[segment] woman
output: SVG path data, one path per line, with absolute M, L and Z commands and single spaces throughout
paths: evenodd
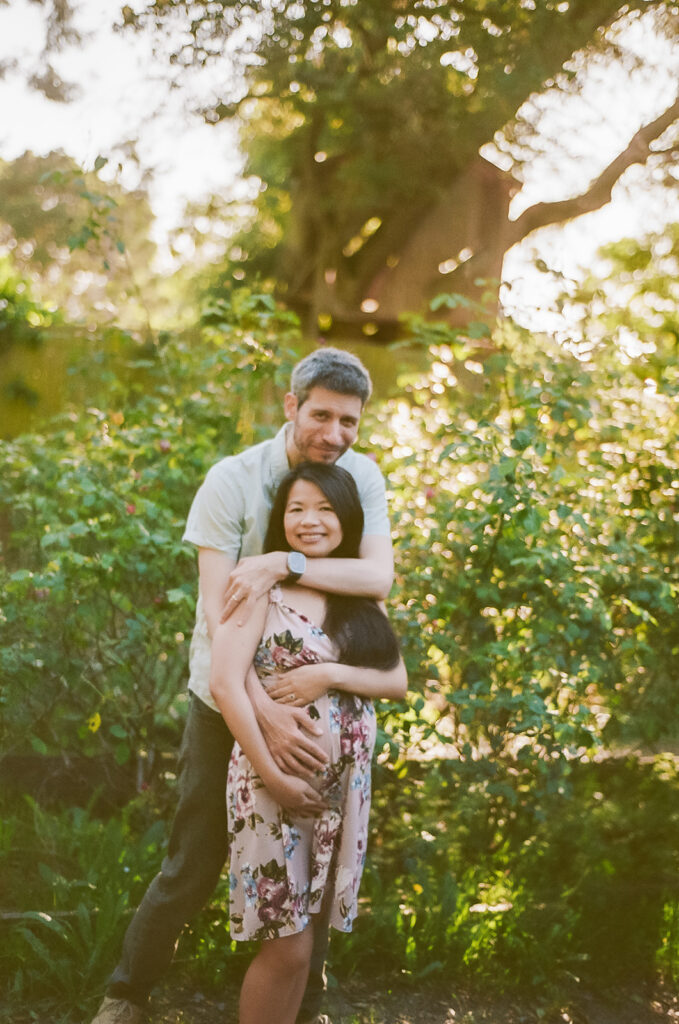
M 370 799 L 370 767 L 375 738 L 373 697 L 401 698 L 405 693 L 406 677 L 395 636 L 378 604 L 368 599 L 321 593 L 297 583 L 277 586 L 259 600 L 251 619 L 240 628 L 227 620 L 215 633 L 212 651 L 212 694 L 237 740 L 231 760 L 227 790 L 231 844 L 231 932 L 234 939 L 261 939 L 261 946 L 244 979 L 240 1002 L 240 1024 L 270 1024 L 274 1005 L 278 1024 L 293 1024 L 304 992 L 313 942 L 313 919 L 320 914 L 339 930 L 349 931 L 356 913 L 357 895 L 366 850 Z M 353 477 L 339 467 L 307 463 L 294 468 L 281 483 L 274 502 L 264 550 L 298 550 L 308 557 L 357 557 L 363 528 L 363 514 Z M 286 774 L 277 767 L 261 734 L 246 687 L 263 686 L 268 698 L 303 705 L 323 731 L 318 741 L 328 758 L 325 768 L 308 779 Z M 345 666 L 363 666 L 358 684 L 352 672 L 351 694 L 342 690 L 350 685 Z M 304 665 L 326 663 L 327 673 L 317 670 L 305 680 Z M 306 811 L 291 813 L 283 809 L 292 804 Z

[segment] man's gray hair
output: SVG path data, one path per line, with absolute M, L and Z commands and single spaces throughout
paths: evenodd
M 358 358 L 349 352 L 330 347 L 324 347 L 318 349 L 300 361 L 293 370 L 291 380 L 291 391 L 297 397 L 299 407 L 307 400 L 313 387 L 322 387 L 340 394 L 358 396 L 364 406 L 372 391 L 372 383 L 368 370 Z

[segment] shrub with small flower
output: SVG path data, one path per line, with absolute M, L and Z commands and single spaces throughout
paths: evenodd
M 192 629 L 196 587 L 195 553 L 181 540 L 189 504 L 207 469 L 215 460 L 268 433 L 267 417 L 255 423 L 254 406 L 279 375 L 289 372 L 288 344 L 295 338 L 294 321 L 263 297 L 241 305 L 238 325 L 214 313 L 200 340 L 173 339 L 160 346 L 153 361 L 135 359 L 133 384 L 111 379 L 107 403 L 70 411 L 45 435 L 27 435 L 1 445 L 0 497 L 2 642 L 0 664 L 3 680 L 3 753 L 32 749 L 39 753 L 77 752 L 88 755 L 112 753 L 120 764 L 137 759 L 140 781 L 152 771 L 157 751 L 175 745 L 185 688 L 188 645 Z

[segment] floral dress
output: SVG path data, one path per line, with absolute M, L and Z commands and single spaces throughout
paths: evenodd
M 308 925 L 311 915 L 328 906 L 330 924 L 340 931 L 350 931 L 357 911 L 357 896 L 366 853 L 370 802 L 371 761 L 375 740 L 375 715 L 372 702 L 332 690 L 307 706 L 308 715 L 323 727 L 323 735 L 315 739 L 328 755 L 330 760 L 311 783 L 322 795 L 329 807 L 314 818 L 300 818 L 282 808 L 270 795 L 237 742 L 234 746 L 228 771 L 227 801 L 230 848 L 230 927 L 232 937 L 239 940 L 274 938 L 299 932 Z M 268 688 L 287 670 L 306 664 L 337 661 L 337 649 L 321 628 L 283 602 L 279 586 L 271 589 L 264 631 L 253 662 L 263 687 Z

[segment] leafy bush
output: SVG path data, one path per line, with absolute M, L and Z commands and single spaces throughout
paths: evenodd
M 484 325 L 474 327 L 472 341 L 446 325 L 414 320 L 411 331 L 432 353 L 431 371 L 404 382 L 404 395 L 371 411 L 363 433 L 390 478 L 398 575 L 391 611 L 410 667 L 411 691 L 407 705 L 382 710 L 371 846 L 358 927 L 333 953 L 338 970 L 360 961 L 421 976 L 453 970 L 502 984 L 556 984 L 574 976 L 606 982 L 659 968 L 676 978 L 679 956 L 676 925 L 677 775 L 673 759 L 653 755 L 679 726 L 673 688 L 679 666 L 677 532 L 677 363 L 665 352 L 662 373 L 642 355 L 624 359 L 603 342 L 585 352 L 555 347 L 506 325 L 490 342 Z M 179 543 L 186 513 L 199 480 L 214 459 L 271 433 L 278 420 L 277 393 L 299 340 L 293 320 L 266 300 L 239 293 L 232 305 L 214 304 L 200 340 L 170 338 L 138 356 L 124 378 L 109 376 L 107 400 L 61 421 L 49 437 L 25 437 L 3 447 L 2 502 L 3 712 L 5 749 L 114 755 L 120 762 L 137 759 L 141 783 L 158 753 L 176 739 L 195 589 L 194 561 Z M 201 979 L 216 980 L 228 939 L 221 895 L 181 942 Z M 30 927 L 23 954 L 64 956 L 61 944 L 99 941 L 65 889 L 55 886 L 59 902 L 77 913 L 61 928 Z M 123 907 L 113 897 L 98 926 L 112 936 Z M 35 984 L 24 967 L 20 985 Z M 118 879 L 110 892 L 128 892 Z
M 435 348 L 432 375 L 412 386 L 407 400 L 382 410 L 372 438 L 385 447 L 394 500 L 400 618 L 435 687 L 438 712 L 462 756 L 480 746 L 497 759 L 540 765 L 589 752 L 615 738 L 651 741 L 677 735 L 676 702 L 669 701 L 671 680 L 676 677 L 679 636 L 674 610 L 679 586 L 676 552 L 679 532 L 676 498 L 679 467 L 674 441 L 679 423 L 679 375 L 668 372 L 662 386 L 648 387 L 642 365 L 617 365 L 608 347 L 587 362 L 555 346 L 538 350 L 534 339 L 508 329 L 484 363 L 466 358 L 479 382 L 477 395 L 462 396 L 456 384 L 455 343 Z M 425 720 L 414 728 L 433 729 Z
M 659 966 L 668 981 L 676 978 L 678 944 L 672 926 L 679 899 L 675 880 L 679 837 L 679 773 L 670 758 L 644 765 L 630 758 L 574 765 L 567 793 L 543 793 L 537 803 L 519 776 L 515 778 L 515 808 L 510 821 L 493 817 L 492 797 L 482 779 L 484 765 L 469 766 L 456 761 L 409 763 L 395 772 L 377 772 L 370 846 L 362 897 L 364 908 L 352 936 L 335 943 L 335 968 L 346 971 L 360 962 L 375 971 L 400 971 L 417 982 L 431 974 L 451 976 L 461 981 L 473 977 L 495 988 L 559 988 L 576 978 L 591 986 L 650 981 Z
M 50 326 L 59 322 L 61 318 L 55 309 L 49 309 L 34 300 L 31 294 L 29 282 L 18 273 L 9 256 L 0 256 L 0 357 L 7 368 L 0 378 L 0 406 L 5 410 L 10 406 L 18 404 L 30 409 L 37 404 L 39 395 L 17 365 L 13 365 L 9 355 L 16 349 L 33 351 L 40 348 Z
M 412 671 L 410 710 L 390 726 L 405 752 L 389 802 L 377 812 L 375 874 L 367 874 L 373 912 L 366 948 L 396 949 L 398 961 L 416 971 L 455 963 L 506 984 L 553 981 L 568 972 L 599 980 L 649 972 L 663 943 L 666 964 L 677 961 L 662 914 L 674 921 L 677 818 L 668 810 L 676 796 L 676 770 L 646 785 L 644 768 L 621 758 L 628 745 L 648 753 L 677 736 L 679 721 L 671 687 L 679 669 L 679 634 L 675 610 L 679 589 L 677 484 L 678 362 L 665 359 L 665 373 L 648 378 L 645 357 L 625 359 L 603 341 L 585 357 L 506 327 L 480 355 L 448 327 L 415 321 L 414 327 L 424 342 L 434 342 L 431 374 L 410 384 L 403 399 L 378 410 L 370 439 L 384 449 L 395 511 L 398 588 L 395 611 Z M 633 806 L 636 793 L 644 811 L 631 816 L 625 804 L 626 791 Z M 607 787 L 597 777 L 597 762 L 610 763 Z M 463 392 L 456 381 L 464 375 L 477 383 Z M 570 857 L 561 863 L 567 837 Z M 388 898 L 393 883 L 399 898 Z
M 3 907 L 3 938 L 0 968 L 5 999 L 22 1004 L 43 1001 L 73 1010 L 84 1007 L 95 991 L 102 987 L 111 968 L 111 950 L 119 947 L 131 910 L 141 897 L 150 874 L 158 868 L 167 830 L 152 806 L 143 807 L 148 800 L 129 805 L 120 818 L 103 821 L 93 818 L 89 808 L 72 808 L 57 812 L 44 810 L 29 797 L 22 805 L 11 807 L 5 800 L 2 809 L 4 839 L 10 832 L 9 842 L 2 842 L 2 866 L 4 889 L 14 905 Z M 26 872 L 27 857 L 35 868 Z
M 107 406 L 72 412 L 57 423 L 51 435 L 29 435 L 2 445 L 3 470 L 0 480 L 4 560 L 0 572 L 3 641 L 0 664 L 4 681 L 2 751 L 33 749 L 39 753 L 70 751 L 89 755 L 113 753 L 120 764 L 138 756 L 141 769 L 153 764 L 156 752 L 176 736 L 194 608 L 196 583 L 195 558 L 180 541 L 191 499 L 211 463 L 268 432 L 266 418 L 255 423 L 255 405 L 278 374 L 287 372 L 285 344 L 291 337 L 291 320 L 263 299 L 242 302 L 239 327 L 216 319 L 196 346 L 180 339 L 169 340 L 150 358 L 137 359 L 127 370 L 137 375 L 131 384 L 111 380 Z
M 12 346 L 18 344 L 36 347 L 41 344 L 46 329 L 60 318 L 57 314 L 34 301 L 30 294 L 29 284 L 15 270 L 8 256 L 2 256 L 0 260 L 0 353 L 6 354 Z

